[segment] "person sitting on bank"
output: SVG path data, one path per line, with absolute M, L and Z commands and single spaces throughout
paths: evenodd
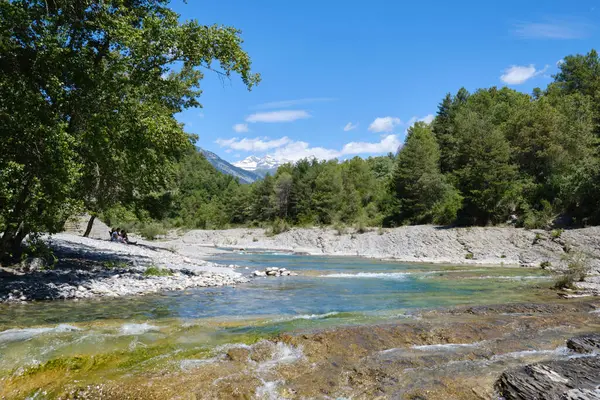
M 119 232 L 119 228 L 113 228 L 110 232 L 111 241 L 120 241 L 119 238 L 120 240 Z

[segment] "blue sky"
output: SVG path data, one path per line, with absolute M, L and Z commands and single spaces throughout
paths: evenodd
M 184 19 L 197 19 L 200 23 L 230 25 L 243 30 L 244 47 L 253 59 L 253 69 L 262 75 L 262 83 L 249 93 L 237 76 L 224 82 L 211 72 L 206 72 L 201 100 L 204 108 L 188 110 L 177 116 L 189 132 L 199 135 L 198 145 L 234 163 L 252 154 L 260 156 L 267 154 L 290 160 L 313 155 L 319 158 L 343 158 L 381 154 L 395 150 L 404 138 L 406 128 L 416 119 L 429 119 L 435 114 L 438 104 L 447 92 L 455 93 L 462 85 L 471 91 L 481 87 L 507 86 L 529 93 L 535 87 L 545 87 L 557 69 L 557 62 L 566 55 L 588 52 L 599 40 L 600 5 L 593 1 L 506 1 L 500 2 L 464 1 L 358 1 L 346 0 L 262 1 L 224 0 L 220 1 L 176 0 L 172 5 Z

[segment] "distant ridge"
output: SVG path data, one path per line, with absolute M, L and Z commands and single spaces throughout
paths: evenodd
M 241 168 L 235 166 L 228 162 L 224 160 L 214 153 L 204 149 L 197 147 L 198 151 L 203 154 L 206 159 L 219 171 L 225 174 L 233 176 L 238 178 L 241 183 L 251 183 L 261 179 L 262 177 L 254 172 L 245 170 Z

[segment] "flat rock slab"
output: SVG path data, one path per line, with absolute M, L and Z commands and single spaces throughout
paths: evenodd
M 496 386 L 503 399 L 510 400 L 596 400 L 600 399 L 600 356 L 573 358 L 567 360 L 543 362 L 529 365 L 504 372 L 497 382 Z

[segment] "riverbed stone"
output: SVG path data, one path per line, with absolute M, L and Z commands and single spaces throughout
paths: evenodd
M 579 336 L 572 338 L 567 341 L 567 347 L 572 350 L 579 353 L 600 353 L 600 334 L 591 334 Z
M 596 355 L 600 344 L 600 335 L 593 334 L 580 336 L 570 339 L 567 343 L 568 347 L 578 353 L 586 354 L 591 353 L 593 355 L 572 358 L 565 360 L 549 361 L 532 364 L 506 371 L 501 375 L 496 384 L 499 394 L 506 400 L 523 400 L 536 399 L 559 400 L 571 399 L 584 400 L 600 400 L 600 356 Z

